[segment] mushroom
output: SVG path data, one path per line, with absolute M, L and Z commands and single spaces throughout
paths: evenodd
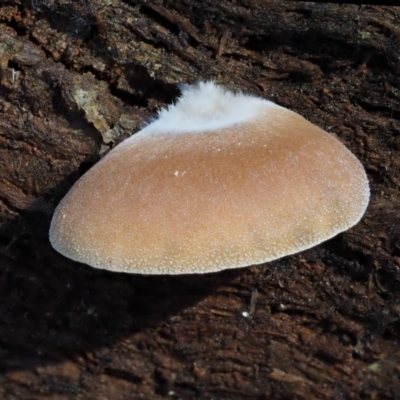
M 355 225 L 365 212 L 369 199 L 369 185 L 363 166 L 340 141 L 296 113 L 264 99 L 230 91 L 211 82 L 203 82 L 187 88 L 176 103 L 161 111 L 157 119 L 113 149 L 75 184 L 56 209 L 50 226 L 50 240 L 54 248 L 67 257 L 97 268 L 123 272 L 150 274 L 177 274 L 204 273 L 263 263 L 310 248 Z

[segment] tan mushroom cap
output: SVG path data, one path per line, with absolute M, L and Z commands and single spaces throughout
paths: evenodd
M 267 101 L 242 95 L 235 95 L 209 82 L 196 87 L 176 104 L 162 113 L 159 119 L 115 148 L 76 183 L 57 208 L 51 224 L 50 239 L 54 248 L 67 257 L 94 267 L 115 271 L 150 274 L 174 274 L 203 273 L 263 263 L 313 247 L 356 224 L 365 212 L 369 199 L 369 187 L 364 169 L 356 157 L 335 138 L 295 113 Z M 202 86 L 211 86 L 226 96 L 241 97 L 254 102 L 245 116 L 235 116 L 233 124 L 227 118 L 220 125 L 218 111 L 215 119 L 208 117 L 208 109 L 200 111 L 208 118 L 204 128 L 185 125 L 185 118 L 175 125 L 166 117 L 163 125 L 163 115 L 180 107 L 180 103 L 200 91 Z

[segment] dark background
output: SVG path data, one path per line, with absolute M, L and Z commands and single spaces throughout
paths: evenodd
M 0 399 L 9 399 L 285 399 L 400 399 L 400 266 L 400 8 L 270 0 L 199 2 L 189 0 L 159 1 L 104 0 L 82 1 L 46 0 L 3 0 L 0 4 Z M 180 95 L 176 84 L 208 79 L 264 97 L 293 110 L 340 138 L 364 164 L 371 184 L 371 203 L 364 218 L 356 227 L 311 250 L 264 265 L 202 276 L 151 277 L 103 272 L 69 261 L 52 250 L 47 237 L 52 211 L 69 188 L 108 149 L 142 127 L 161 108 Z M 96 204 L 99 215 L 110 212 L 107 204 Z M 250 317 L 246 317 L 252 296 L 255 301 Z

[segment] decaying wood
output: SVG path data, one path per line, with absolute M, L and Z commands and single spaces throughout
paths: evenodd
M 0 399 L 161 399 L 246 399 L 400 399 L 400 154 L 400 8 L 260 0 L 224 0 L 216 2 L 121 0 L 66 1 L 60 0 L 5 0 L 0 6 Z M 111 147 L 133 133 L 180 93 L 176 84 L 209 79 L 265 97 L 298 112 L 340 138 L 364 163 L 371 183 L 372 199 L 365 217 L 357 227 L 309 251 L 265 265 L 203 276 L 147 277 L 102 272 L 66 260 L 51 249 L 46 236 L 53 209 L 72 184 Z M 110 212 L 107 204 L 96 204 L 99 214 Z

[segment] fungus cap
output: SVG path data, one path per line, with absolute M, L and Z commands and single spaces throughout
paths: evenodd
M 229 91 L 209 81 L 189 87 L 177 102 L 159 113 L 159 118 L 117 146 L 78 181 L 57 207 L 50 227 L 50 240 L 54 248 L 67 257 L 94 267 L 115 271 L 150 274 L 174 274 L 203 273 L 263 263 L 310 248 L 355 225 L 365 212 L 369 199 L 369 185 L 364 169 L 354 155 L 334 137 L 295 113 L 266 100 Z

